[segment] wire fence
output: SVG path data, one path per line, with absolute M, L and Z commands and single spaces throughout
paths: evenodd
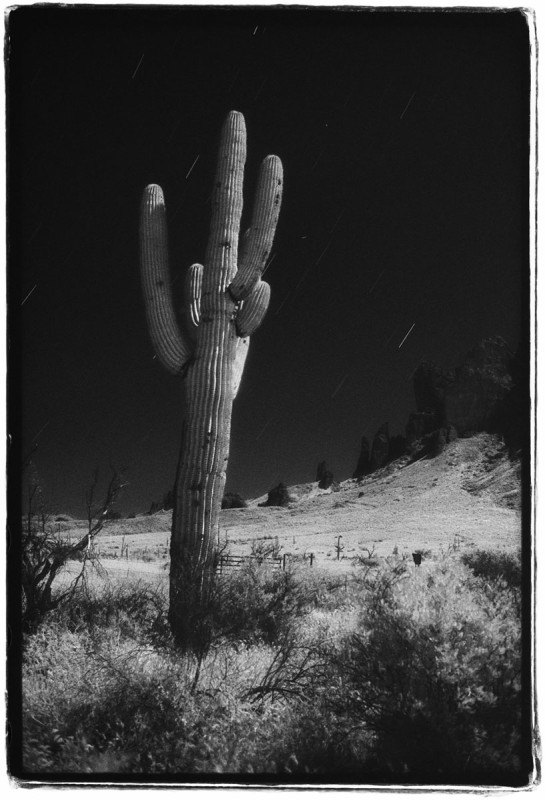
M 119 558 L 99 558 L 88 561 L 85 570 L 85 580 L 92 583 L 99 582 L 145 581 L 155 583 L 169 582 L 169 562 L 145 562 L 125 557 Z M 232 555 L 223 554 L 219 556 L 216 567 L 216 574 L 222 575 L 232 570 L 239 570 L 250 564 L 267 568 L 276 571 L 287 571 L 294 560 L 298 561 L 300 557 L 294 557 L 289 553 L 277 556 Z M 68 562 L 56 580 L 61 584 L 66 584 L 73 580 L 81 571 L 83 565 L 79 562 Z M 304 555 L 304 562 L 312 567 L 316 561 L 314 553 Z

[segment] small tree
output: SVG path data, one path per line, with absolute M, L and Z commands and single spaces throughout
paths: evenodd
M 86 494 L 88 517 L 88 532 L 75 543 L 67 541 L 54 531 L 54 525 L 47 510 L 37 473 L 32 463 L 29 463 L 31 471 L 28 485 L 27 512 L 22 525 L 22 586 L 23 596 L 22 627 L 25 632 L 35 632 L 48 612 L 71 600 L 84 577 L 87 562 L 90 557 L 90 546 L 103 527 L 114 504 L 125 485 L 119 472 L 114 471 L 102 503 L 93 511 L 93 497 L 98 477 L 96 471 L 90 488 Z M 52 589 L 55 579 L 68 560 L 81 559 L 81 568 L 65 589 Z

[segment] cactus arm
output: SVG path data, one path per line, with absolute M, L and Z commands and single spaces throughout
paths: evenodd
M 191 344 L 184 338 L 178 327 L 173 307 L 168 264 L 166 216 L 162 188 L 156 185 L 149 185 L 144 191 L 141 207 L 140 230 L 141 275 L 146 312 L 150 334 L 155 351 L 162 364 L 172 373 L 180 374 L 188 363 L 192 354 Z
M 229 288 L 230 295 L 236 300 L 243 300 L 249 295 L 262 274 L 269 256 L 273 241 L 280 210 L 283 184 L 283 170 L 281 161 L 277 156 L 271 155 L 265 158 L 261 165 L 253 211 L 251 226 L 244 238 L 243 248 L 238 271 Z
M 251 228 L 247 228 L 244 233 L 240 238 L 239 257 L 239 263 L 243 263 L 246 257 L 248 246 L 250 239 L 251 232 Z
M 187 316 L 192 326 L 196 329 L 199 325 L 202 284 L 203 266 L 199 264 L 194 264 L 187 270 L 185 282 L 184 292 L 187 308 Z
M 236 346 L 236 350 L 235 359 L 233 367 L 232 385 L 233 387 L 233 399 L 237 396 L 241 381 L 245 363 L 248 353 L 250 341 L 249 337 L 238 338 Z
M 236 272 L 238 249 L 238 241 L 243 200 L 243 176 L 246 157 L 246 132 L 244 118 L 239 112 L 231 111 L 227 117 L 222 129 L 212 205 L 212 216 L 205 260 L 206 268 L 203 275 L 201 307 L 201 319 L 205 319 L 217 310 L 217 292 L 226 292 Z
M 241 307 L 237 314 L 236 323 L 237 334 L 241 337 L 247 337 L 254 333 L 258 328 L 263 320 L 269 305 L 271 292 L 269 284 L 260 280 L 255 286 L 252 292 L 246 300 L 242 302 Z

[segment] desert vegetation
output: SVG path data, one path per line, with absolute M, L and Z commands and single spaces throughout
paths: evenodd
M 345 576 L 298 564 L 283 573 L 251 560 L 243 569 L 223 574 L 199 611 L 200 651 L 181 652 L 169 628 L 167 579 L 153 583 L 89 581 L 79 586 L 70 603 L 54 608 L 23 641 L 23 768 L 26 774 L 119 774 L 169 776 L 239 775 L 270 776 L 289 782 L 405 782 L 519 785 L 527 781 L 521 738 L 523 707 L 521 690 L 520 559 L 491 552 L 463 555 L 453 549 L 429 558 L 417 569 L 410 559 L 394 553 L 378 566 L 367 566 L 364 558 Z
M 74 538 L 63 535 L 61 528 L 68 518 L 64 515 L 58 515 L 53 519 L 48 509 L 38 474 L 33 463 L 28 461 L 26 493 L 27 508 L 21 522 L 21 573 L 22 603 L 21 624 L 23 631 L 31 631 L 39 626 L 47 614 L 58 607 L 71 602 L 81 584 L 85 579 L 86 565 L 94 560 L 94 542 L 108 521 L 120 517 L 112 508 L 125 485 L 121 472 L 114 469 L 102 500 L 96 502 L 96 491 L 99 471 L 95 471 L 92 482 L 86 492 L 87 522 L 85 534 Z M 78 561 L 81 565 L 76 574 L 61 591 L 54 583 L 69 561 Z

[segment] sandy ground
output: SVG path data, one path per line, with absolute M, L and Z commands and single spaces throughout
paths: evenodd
M 390 555 L 397 546 L 399 554 L 421 551 L 436 555 L 453 547 L 463 550 L 476 548 L 515 551 L 520 547 L 521 533 L 519 468 L 509 460 L 500 441 L 487 433 L 473 437 L 452 442 L 439 457 L 409 463 L 404 457 L 360 481 L 347 480 L 334 489 L 320 490 L 315 482 L 289 488 L 293 500 L 288 508 L 258 507 L 266 496 L 250 501 L 247 508 L 226 510 L 221 513 L 219 540 L 233 554 L 250 554 L 253 541 L 277 542 L 281 553 L 292 559 L 313 554 L 315 565 L 332 570 L 348 570 L 354 556 L 372 553 L 380 559 Z M 164 579 L 168 574 L 168 546 L 170 535 L 171 512 L 160 513 L 109 523 L 97 544 L 101 564 L 109 577 L 134 577 Z M 342 550 L 338 559 L 336 548 L 340 536 Z M 71 564 L 69 570 L 72 575 L 78 564 Z M 66 531 L 77 536 L 77 530 Z

